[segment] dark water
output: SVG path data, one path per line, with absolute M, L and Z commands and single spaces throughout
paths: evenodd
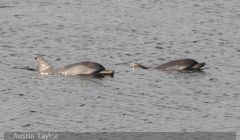
M 235 131 L 239 133 L 240 129 L 240 7 L 240 0 L 181 0 L 177 1 L 157 0 L 78 0 L 20 0 L 1 0 L 0 5 L 0 109 L 0 131 L 112 131 L 158 131 L 162 132 L 207 131 Z M 96 61 L 116 71 L 114 78 L 108 77 L 99 79 L 88 77 L 40 76 L 36 71 L 32 71 L 36 66 L 33 58 L 34 54 L 41 54 L 51 63 L 58 66 L 86 60 Z M 149 66 L 153 66 L 178 58 L 192 58 L 207 64 L 203 72 L 195 73 L 162 72 L 155 70 L 143 70 L 139 69 L 133 73 L 128 65 L 132 62 L 137 62 Z

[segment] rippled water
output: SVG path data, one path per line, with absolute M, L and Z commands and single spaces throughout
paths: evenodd
M 235 131 L 239 133 L 240 129 L 240 29 L 240 0 L 180 0 L 176 1 L 158 0 L 71 0 L 67 1 L 61 0 L 7 0 L 0 2 L 0 102 L 0 131 L 122 131 L 178 131 Z M 35 71 L 23 69 L 36 67 L 33 57 L 34 54 L 42 54 L 51 64 L 59 66 L 86 60 L 96 61 L 116 71 L 114 78 L 108 77 L 99 79 L 88 77 L 41 76 Z M 151 66 L 155 66 L 178 58 L 192 58 L 207 63 L 203 72 L 193 73 L 163 72 L 155 70 L 145 70 L 139 69 L 133 73 L 128 65 L 132 62 L 136 62 Z

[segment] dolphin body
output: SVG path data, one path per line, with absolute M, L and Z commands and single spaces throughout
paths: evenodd
M 114 75 L 114 71 L 112 70 L 106 70 L 101 64 L 94 62 L 89 61 L 81 62 L 76 63 L 67 65 L 59 68 L 55 68 L 51 65 L 45 60 L 39 56 L 35 56 L 34 58 L 37 64 L 39 73 L 43 75 L 49 75 L 58 74 L 66 76 L 73 75 L 94 75 L 109 76 L 113 77 Z

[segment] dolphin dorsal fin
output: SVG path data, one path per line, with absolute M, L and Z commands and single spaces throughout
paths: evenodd
M 33 58 L 35 58 L 38 68 L 39 73 L 40 72 L 44 72 L 45 70 L 52 69 L 52 65 L 50 65 L 47 61 L 40 57 L 40 56 L 37 55 Z

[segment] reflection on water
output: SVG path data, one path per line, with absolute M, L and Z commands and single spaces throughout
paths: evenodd
M 239 62 L 240 56 L 239 50 L 240 40 L 239 28 L 240 2 L 219 0 L 215 1 L 189 1 L 185 0 L 177 1 L 136 1 L 129 1 L 125 0 L 119 1 L 78 1 L 72 0 L 67 2 L 54 0 L 48 1 L 9 0 L 0 2 L 0 85 L 0 111 L 0 131 L 122 131 L 239 131 L 240 110 L 239 77 L 240 66 Z M 116 71 L 114 78 L 108 77 L 100 78 L 76 76 L 71 78 L 57 75 L 41 76 L 35 70 L 34 54 L 44 54 L 51 64 L 62 65 L 89 60 L 97 62 Z M 155 70 L 146 70 L 138 69 L 133 73 L 129 65 L 133 62 L 143 63 L 149 66 L 155 66 L 175 59 L 190 58 L 206 62 L 203 72 L 191 73 L 168 72 Z

